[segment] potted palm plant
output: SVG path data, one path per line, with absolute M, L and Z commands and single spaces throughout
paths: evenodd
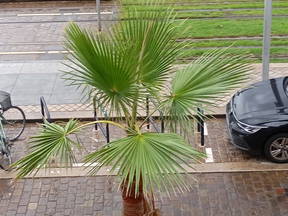
M 65 34 L 66 39 L 65 46 L 70 53 L 67 65 L 70 69 L 65 72 L 65 78 L 73 85 L 89 88 L 88 94 L 93 98 L 97 98 L 98 105 L 104 107 L 110 111 L 111 115 L 125 117 L 120 121 L 101 120 L 84 124 L 72 119 L 65 125 L 47 122 L 39 134 L 31 138 L 31 153 L 18 161 L 13 165 L 18 171 L 18 177 L 23 177 L 49 165 L 53 159 L 58 158 L 59 163 L 72 164 L 75 160 L 73 146 L 82 145 L 72 140 L 71 135 L 79 133 L 82 128 L 95 123 L 108 123 L 118 127 L 126 132 L 126 136 L 113 141 L 86 156 L 85 164 L 92 164 L 89 174 L 96 174 L 101 167 L 109 166 L 111 172 L 119 176 L 123 199 L 124 215 L 145 215 L 151 209 L 145 200 L 153 191 L 158 190 L 162 192 L 185 191 L 189 190 L 191 184 L 185 180 L 186 167 L 191 167 L 191 162 L 197 162 L 206 156 L 202 153 L 196 150 L 186 142 L 184 137 L 176 132 L 179 128 L 188 133 L 187 128 L 191 128 L 191 119 L 200 105 L 204 110 L 213 105 L 214 101 L 220 99 L 244 81 L 246 74 L 250 69 L 248 64 L 244 63 L 247 56 L 239 55 L 229 55 L 223 50 L 213 50 L 179 69 L 173 67 L 183 52 L 183 43 L 179 43 L 176 39 L 179 33 L 178 28 L 174 23 L 175 19 L 174 13 L 171 9 L 147 11 L 143 11 L 138 7 L 127 12 L 127 19 L 117 24 L 108 32 L 97 33 L 81 28 L 75 23 L 68 24 Z M 155 133 L 143 130 L 146 120 L 159 110 L 162 112 L 166 122 L 169 127 L 165 133 Z M 157 104 L 146 119 L 139 120 L 141 109 L 145 103 L 147 96 Z

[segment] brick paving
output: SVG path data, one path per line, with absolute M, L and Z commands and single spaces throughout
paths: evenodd
M 261 216 L 284 216 L 288 215 L 288 172 L 268 172 L 212 174 L 194 174 L 195 182 L 192 191 L 173 197 L 169 199 L 165 196 L 156 195 L 156 207 L 160 209 L 161 215 L 170 216 Z M 77 216 L 81 215 L 108 216 L 116 216 L 121 215 L 122 204 L 121 197 L 117 189 L 117 182 L 114 177 L 77 177 L 73 178 L 53 178 L 25 179 L 19 180 L 14 183 L 10 180 L 0 180 L 0 200 L 1 216 L 24 215 L 50 216 L 54 215 L 60 216 L 69 215 Z
M 231 144 L 227 131 L 226 120 L 222 118 L 218 118 L 217 120 L 210 120 L 207 122 L 208 136 L 205 137 L 205 147 L 210 148 L 212 148 L 213 157 L 215 162 L 230 162 L 251 161 L 266 161 L 264 160 L 266 159 L 261 156 L 257 156 L 251 155 L 248 153 L 237 148 L 233 145 Z
M 212 148 L 213 158 L 214 156 L 214 162 L 230 162 L 253 161 L 265 161 L 265 158 L 258 156 L 258 157 L 250 155 L 250 154 L 237 148 L 230 143 L 227 133 L 227 129 L 225 119 L 219 118 L 207 121 L 208 135 L 209 136 L 205 136 L 205 147 L 208 148 Z M 101 146 L 105 144 L 105 138 L 100 131 L 95 131 L 93 126 L 83 129 L 81 133 L 77 136 L 78 140 L 82 143 L 84 148 L 81 151 L 77 150 L 75 152 L 78 162 L 81 162 L 81 159 L 88 153 L 97 150 Z M 12 148 L 12 155 L 13 161 L 17 160 L 24 156 L 28 151 L 29 141 L 29 137 L 36 134 L 41 126 L 39 124 L 31 123 L 26 125 L 27 126 L 23 134 L 18 141 L 15 142 Z M 200 141 L 199 134 L 196 133 L 189 138 L 191 145 L 201 151 L 205 151 L 205 148 L 200 147 Z M 114 126 L 110 126 L 110 132 L 111 140 L 125 136 L 124 132 Z M 154 131 L 153 127 L 150 128 Z

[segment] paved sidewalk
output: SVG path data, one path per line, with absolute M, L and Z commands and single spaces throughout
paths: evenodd
M 89 28 L 96 31 L 97 27 L 97 17 L 95 13 L 95 1 L 68 2 L 56 1 L 55 2 L 9 3 L 2 3 L 0 10 L 0 90 L 6 90 L 12 94 L 13 104 L 22 106 L 28 118 L 34 119 L 41 118 L 40 113 L 39 100 L 40 96 L 44 96 L 51 112 L 53 118 L 92 117 L 92 106 L 89 104 L 83 104 L 80 91 L 76 91 L 74 87 L 67 87 L 61 77 L 61 72 L 58 70 L 64 69 L 60 62 L 64 60 L 63 45 L 63 37 L 64 29 L 70 21 L 74 21 L 83 27 Z M 101 17 L 103 21 L 103 30 L 109 28 L 117 16 L 117 2 L 111 1 L 104 1 L 101 5 Z M 271 77 L 275 77 L 288 75 L 288 64 L 271 64 Z M 261 80 L 261 64 L 255 64 L 250 76 L 250 80 L 247 84 Z M 218 108 L 215 113 L 224 114 L 224 106 L 229 97 L 227 97 L 223 102 L 218 104 Z
M 68 117 L 92 117 L 92 107 L 90 103 L 84 104 L 85 99 L 81 93 L 82 92 L 74 87 L 68 86 L 61 77 L 62 73 L 61 70 L 65 70 L 65 67 L 60 60 L 55 60 L 43 61 L 0 62 L 0 89 L 11 93 L 13 103 L 22 106 L 26 113 L 32 113 L 27 116 L 33 118 L 33 115 L 39 118 L 40 113 L 39 102 L 39 97 L 44 96 L 51 112 L 55 112 L 56 118 L 60 116 Z M 270 77 L 273 78 L 281 76 L 288 76 L 288 64 L 284 63 L 280 63 L 278 64 L 271 64 L 271 70 Z M 261 80 L 261 64 L 254 64 L 250 76 L 250 81 L 242 87 Z M 231 96 L 227 96 L 222 102 L 218 104 L 218 109 L 214 111 L 219 114 L 224 114 L 224 106 Z
M 65 66 L 59 61 L 39 61 L 35 62 L 10 62 L 0 63 L 0 89 L 7 92 L 11 93 L 12 100 L 14 104 L 19 105 L 39 105 L 39 100 L 41 96 L 45 97 L 47 104 L 76 104 L 81 103 L 81 99 L 82 97 L 81 92 L 74 87 L 67 86 L 67 83 L 61 78 L 62 72 L 60 71 L 65 69 Z
M 194 186 L 191 191 L 174 197 L 170 199 L 163 195 L 156 194 L 156 208 L 160 209 L 163 216 L 254 216 L 288 216 L 288 171 L 282 172 L 235 173 L 230 173 L 198 174 L 191 176 L 196 180 Z M 11 180 L 0 180 L 0 200 L 1 216 L 76 216 L 121 216 L 122 203 L 120 194 L 117 190 L 117 180 L 113 177 L 75 177 L 73 178 L 47 178 L 25 179 L 14 182 Z

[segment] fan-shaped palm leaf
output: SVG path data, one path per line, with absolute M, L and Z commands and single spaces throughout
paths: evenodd
M 193 115 L 197 114 L 197 107 L 208 109 L 209 106 L 214 106 L 216 101 L 217 102 L 221 101 L 226 94 L 231 92 L 231 91 L 245 82 L 248 73 L 251 69 L 250 65 L 244 62 L 247 60 L 247 56 L 243 55 L 232 55 L 225 53 L 226 49 L 216 50 L 211 51 L 194 61 L 183 69 L 176 72 L 175 76 L 173 79 L 170 93 L 163 102 L 165 113 L 170 119 L 175 120 L 183 126 L 187 120 L 191 122 L 189 118 Z
M 180 53 L 181 48 L 181 43 L 176 43 L 176 36 L 177 32 L 173 23 L 175 15 L 171 9 L 165 9 L 161 11 L 139 11 L 139 9 L 131 8 L 127 12 L 129 20 L 119 23 L 113 31 L 119 48 L 125 58 L 132 59 L 134 70 L 137 74 L 139 82 L 147 87 L 151 87 L 160 88 L 164 87 L 172 66 L 177 57 Z
M 139 191 L 139 184 L 142 183 L 144 192 L 149 192 L 156 187 L 161 190 L 169 193 L 173 189 L 177 191 L 189 190 L 189 183 L 185 182 L 184 176 L 180 172 L 186 173 L 185 166 L 190 166 L 188 162 L 192 163 L 200 159 L 205 157 L 205 155 L 197 151 L 190 146 L 186 144 L 183 138 L 176 134 L 140 133 L 136 133 L 129 136 L 112 142 L 98 151 L 95 152 L 88 155 L 85 160 L 87 164 L 98 164 L 98 166 L 91 168 L 90 174 L 96 174 L 99 169 L 104 166 L 112 166 L 111 172 L 116 172 L 121 178 L 121 184 L 127 184 L 128 191 L 135 191 L 135 197 Z M 131 187 L 136 187 L 132 189 Z
M 88 85 L 92 87 L 104 105 L 109 105 L 117 110 L 121 109 L 123 105 L 130 106 L 135 98 L 135 94 L 139 91 L 136 85 L 136 77 L 131 68 L 130 62 L 123 58 L 123 57 L 117 50 L 108 36 L 94 34 L 83 29 L 73 23 L 66 28 L 66 46 L 71 52 L 69 59 L 72 64 L 66 64 L 73 70 L 66 72 L 65 78 L 70 80 L 71 84 L 82 86 Z
M 66 48 L 72 53 L 68 59 L 70 63 L 66 65 L 71 68 L 71 71 L 67 71 L 65 77 L 71 84 L 84 87 L 87 85 L 93 87 L 91 96 L 97 96 L 100 106 L 106 106 L 109 110 L 126 112 L 131 108 L 137 109 L 137 102 L 145 101 L 148 92 L 156 95 L 166 84 L 170 70 L 176 58 L 180 53 L 180 43 L 177 43 L 175 37 L 176 31 L 173 22 L 173 11 L 169 9 L 159 12 L 155 11 L 141 12 L 133 9 L 128 12 L 130 18 L 131 18 L 116 25 L 110 33 L 100 33 L 98 34 L 82 29 L 77 25 L 73 23 L 68 26 L 66 30 Z
M 78 130 L 78 122 L 75 120 L 70 120 L 64 127 L 54 123 L 50 123 L 46 122 L 43 126 L 42 130 L 38 135 L 31 137 L 31 142 L 32 146 L 30 147 L 31 153 L 30 153 L 12 165 L 14 167 L 19 171 L 17 175 L 18 177 L 22 177 L 30 174 L 34 171 L 36 171 L 54 162 L 55 158 L 59 163 L 70 165 L 75 162 L 75 158 L 74 154 L 72 150 L 73 146 L 80 148 L 80 144 L 72 140 L 72 139 L 67 136 L 72 133 L 76 133 Z

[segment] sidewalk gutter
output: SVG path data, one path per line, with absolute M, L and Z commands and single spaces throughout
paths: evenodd
M 254 172 L 267 172 L 284 171 L 288 171 L 288 164 L 278 164 L 267 162 L 230 162 L 228 163 L 217 163 L 195 164 L 191 164 L 194 168 L 186 168 L 189 174 L 196 174 L 203 173 L 201 174 L 218 173 L 231 173 Z M 87 176 L 88 170 L 89 172 L 89 167 L 74 167 L 70 168 L 54 168 L 40 169 L 38 173 L 34 175 L 33 174 L 24 178 L 49 178 L 54 177 L 52 178 L 59 177 L 80 177 Z M 9 172 L 1 170 L 0 173 L 0 179 L 10 179 L 16 177 L 16 172 Z M 116 175 L 116 173 L 110 173 L 110 167 L 103 167 L 96 176 L 101 176 Z

